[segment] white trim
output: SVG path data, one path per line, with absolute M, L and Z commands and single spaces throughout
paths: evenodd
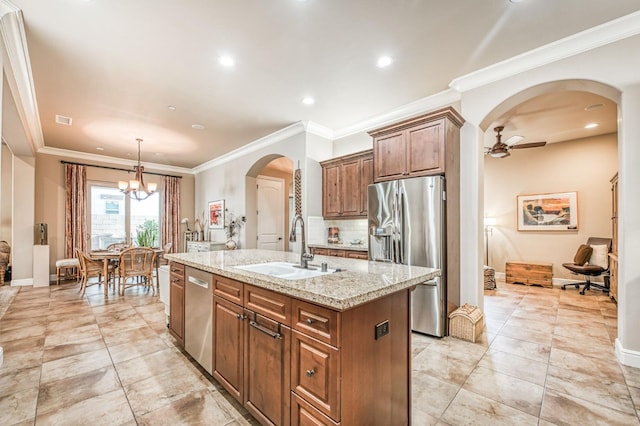
M 38 150 L 39 154 L 51 155 L 87 161 L 92 161 L 133 167 L 133 166 L 137 165 L 137 160 L 132 160 L 113 157 L 102 155 L 87 153 L 57 148 L 46 147 Z M 156 171 L 168 172 L 186 174 L 194 174 L 193 169 L 186 168 L 155 163 L 141 162 L 142 165 L 147 169 L 152 169 Z
M 335 140 L 335 132 L 331 129 L 327 127 L 311 121 L 305 123 L 305 128 L 307 132 L 330 140 Z
M 623 348 L 618 337 L 615 341 L 615 350 L 616 356 L 619 362 L 624 365 L 633 367 L 640 368 L 640 351 L 636 351 Z
M 498 81 L 517 74 L 526 71 L 587 51 L 636 35 L 640 33 L 640 10 L 610 21 L 521 54 L 452 80 L 448 87 L 463 92 Z
M 417 100 L 394 109 L 390 111 L 361 121 L 333 132 L 334 140 L 346 137 L 351 135 L 398 121 L 426 112 L 452 104 L 461 100 L 461 93 L 451 89 L 446 90 Z
M 8 82 L 31 149 L 34 154 L 44 146 L 44 142 L 37 103 L 23 19 L 21 10 L 11 3 L 5 0 L 0 0 L 0 30 L 8 62 L 4 67 Z
M 33 284 L 33 278 L 28 278 L 24 279 L 14 279 L 10 281 L 12 287 L 17 286 L 32 286 Z
M 305 126 L 303 122 L 297 122 L 295 123 L 236 149 L 193 168 L 191 172 L 196 173 L 203 172 L 255 151 L 262 149 L 300 133 L 305 132 Z

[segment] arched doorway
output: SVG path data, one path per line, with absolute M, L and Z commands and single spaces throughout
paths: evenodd
M 284 155 L 272 154 L 266 156 L 255 162 L 246 175 L 246 210 L 248 219 L 246 229 L 246 247 L 289 251 L 288 235 L 293 189 L 293 161 Z

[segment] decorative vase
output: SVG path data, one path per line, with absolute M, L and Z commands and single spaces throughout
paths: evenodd
M 225 244 L 228 250 L 233 250 L 237 248 L 237 243 L 231 238 L 227 240 L 226 244 Z

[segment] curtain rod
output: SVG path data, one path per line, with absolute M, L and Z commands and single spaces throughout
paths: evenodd
M 112 170 L 123 171 L 130 173 L 135 172 L 135 170 L 106 166 L 95 165 L 82 163 L 72 162 L 61 160 L 60 162 L 63 164 L 78 165 L 99 168 Z M 160 176 L 172 177 L 180 179 L 183 177 L 181 176 L 171 175 L 151 172 L 143 171 L 144 174 Z

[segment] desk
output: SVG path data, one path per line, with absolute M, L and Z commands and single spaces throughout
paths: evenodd
M 105 281 L 104 290 L 104 297 L 108 296 L 108 265 L 110 261 L 116 260 L 120 258 L 121 251 L 101 250 L 96 250 L 89 253 L 89 258 L 96 260 L 103 260 L 103 276 Z M 163 249 L 159 248 L 153 248 L 154 253 L 155 257 L 154 261 L 156 270 L 156 281 L 158 276 L 159 256 L 163 253 Z M 115 276 L 114 279 L 114 289 L 116 284 L 115 281 Z M 156 283 L 157 288 L 159 283 Z

